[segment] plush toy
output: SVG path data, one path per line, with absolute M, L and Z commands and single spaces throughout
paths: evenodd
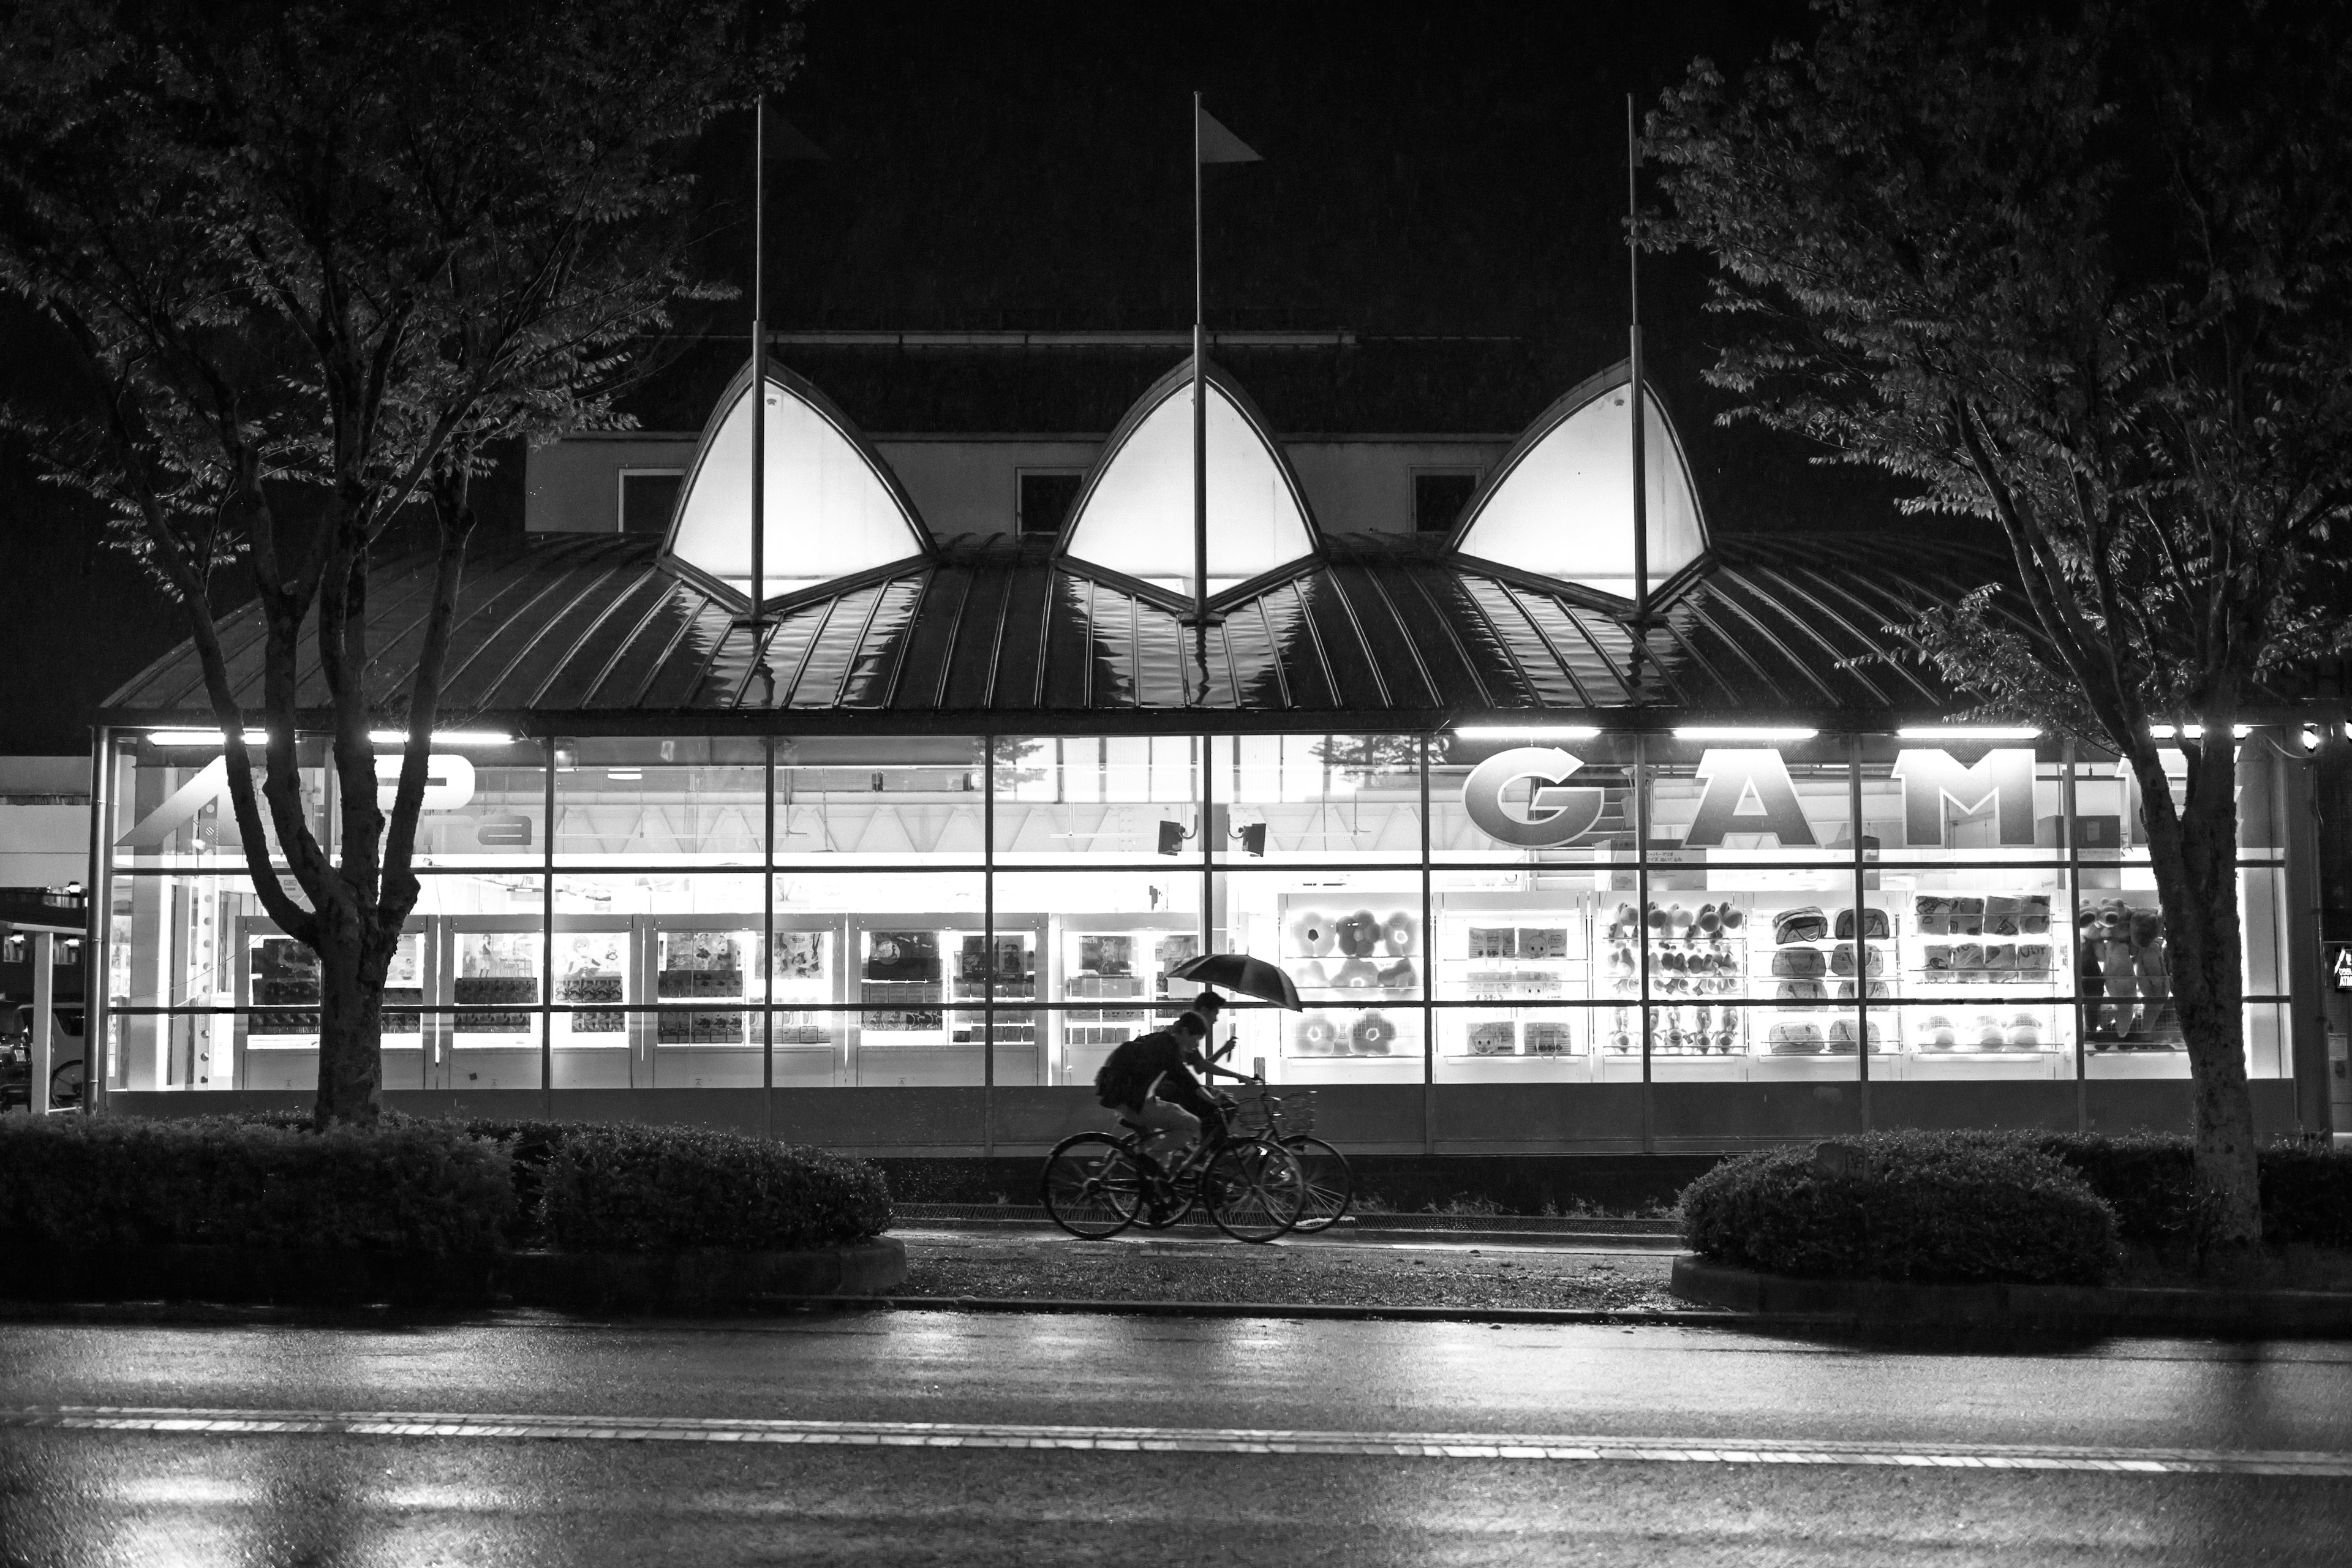
M 1299 956 L 1323 957 L 1339 950 L 1334 922 L 1321 912 L 1303 911 L 1294 918 L 1291 926 L 1292 951 Z
M 1388 915 L 1382 924 L 1382 942 L 1386 953 L 1392 957 L 1410 956 L 1415 950 L 1418 924 L 1414 917 L 1402 910 Z
M 1351 958 L 1368 958 L 1377 951 L 1381 940 L 1382 923 L 1368 910 L 1360 910 L 1335 922 L 1336 949 L 1343 955 Z

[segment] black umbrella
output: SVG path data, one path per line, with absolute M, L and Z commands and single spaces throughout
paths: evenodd
M 1299 1010 L 1302 1005 L 1295 984 L 1286 972 L 1275 964 L 1246 954 L 1210 953 L 1186 960 L 1169 972 L 1171 978 L 1187 980 L 1273 1003 L 1292 1010 Z

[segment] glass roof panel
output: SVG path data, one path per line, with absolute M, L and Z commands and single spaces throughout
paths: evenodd
M 1122 425 L 1083 494 L 1064 547 L 1066 555 L 1191 596 L 1195 571 L 1191 378 L 1189 363 L 1148 391 Z M 1314 531 L 1294 478 L 1258 423 L 1213 372 L 1207 385 L 1208 577 L 1212 597 L 1249 579 L 1316 553 Z
M 1631 599 L 1634 598 L 1630 422 L 1626 378 L 1621 370 L 1612 383 L 1593 393 L 1590 384 L 1563 398 L 1536 422 L 1476 500 L 1455 546 L 1462 552 Z M 1705 525 L 1681 447 L 1660 402 L 1644 387 L 1644 446 L 1649 582 L 1653 589 L 1699 556 L 1706 545 Z
M 815 390 L 771 367 L 766 400 L 764 518 L 766 598 L 772 600 L 825 582 L 929 552 L 927 535 L 887 469 Z M 748 368 L 729 389 L 706 428 L 678 505 L 669 545 L 670 554 L 749 595 L 751 573 L 751 443 Z

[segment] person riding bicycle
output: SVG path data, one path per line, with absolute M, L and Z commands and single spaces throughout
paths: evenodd
M 1148 1152 L 1164 1142 L 1172 1152 L 1165 1164 L 1175 1165 L 1205 1124 L 1222 1125 L 1222 1113 L 1189 1069 L 1203 1062 L 1201 1047 L 1210 1026 L 1199 1012 L 1187 1010 L 1165 1028 L 1135 1037 L 1114 1049 L 1095 1078 L 1098 1101 L 1144 1131 L 1138 1149 Z

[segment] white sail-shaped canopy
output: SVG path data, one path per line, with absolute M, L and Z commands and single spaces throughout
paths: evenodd
M 1454 544 L 1459 552 L 1631 599 L 1635 598 L 1629 377 L 1622 364 L 1584 383 L 1550 406 L 1522 436 L 1467 509 Z M 1648 584 L 1653 590 L 1698 558 L 1707 547 L 1705 523 L 1679 440 L 1657 396 L 1643 387 Z
M 764 480 L 764 601 L 772 602 L 831 581 L 930 553 L 929 534 L 887 467 L 830 402 L 801 378 L 771 364 L 766 386 Z M 667 551 L 676 560 L 749 597 L 751 574 L 752 447 L 748 364 L 725 391 L 703 434 L 679 497 Z
M 1124 417 L 1084 485 L 1063 539 L 1064 554 L 1190 598 L 1194 592 L 1195 552 L 1192 364 L 1189 359 L 1150 387 Z M 1211 597 L 1317 553 L 1316 532 L 1301 487 L 1246 396 L 1212 364 L 1206 377 L 1207 570 Z

